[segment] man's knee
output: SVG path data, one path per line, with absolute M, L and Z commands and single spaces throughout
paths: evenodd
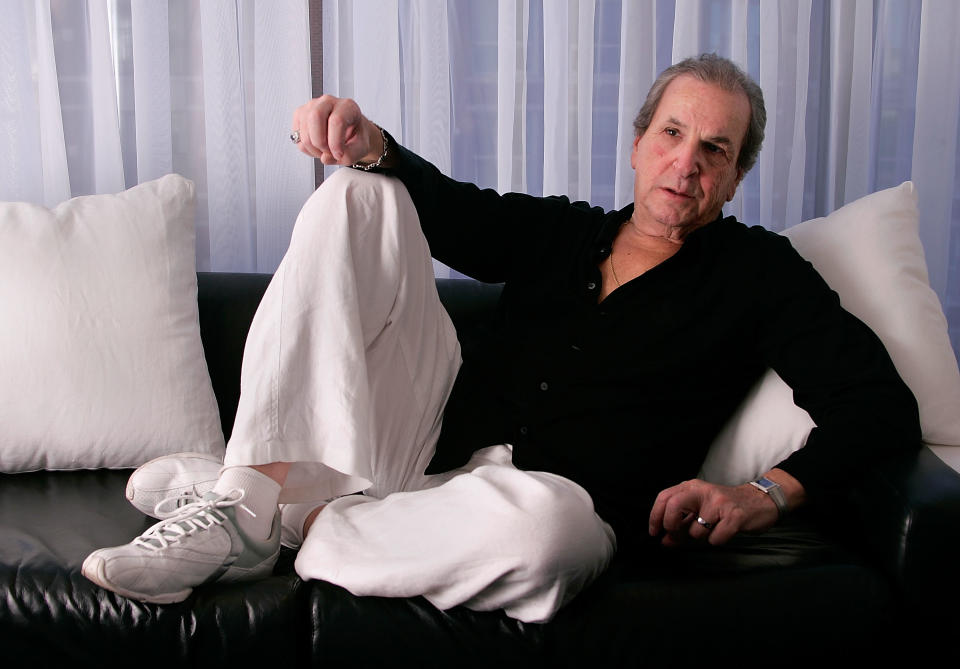
M 300 211 L 292 235 L 289 253 L 314 257 L 327 251 L 333 260 L 354 254 L 358 262 L 368 263 L 409 253 L 429 258 L 429 251 L 422 234 L 416 209 L 403 183 L 394 177 L 348 169 L 340 169 L 333 173 L 308 199 Z
M 510 510 L 496 509 L 490 510 L 502 519 L 497 532 L 487 538 L 489 545 L 503 547 L 515 557 L 510 578 L 499 583 L 501 598 L 508 592 L 515 596 L 503 607 L 511 617 L 533 622 L 549 620 L 562 606 L 593 581 L 606 569 L 616 550 L 616 541 L 612 530 L 594 511 L 591 498 L 580 486 L 562 477 L 542 472 L 525 472 L 506 467 L 479 467 L 471 475 L 489 479 L 498 488 Z
M 304 209 L 310 208 L 317 201 L 328 203 L 319 205 L 319 209 L 330 209 L 330 203 L 345 204 L 358 211 L 380 210 L 385 204 L 388 208 L 398 201 L 413 203 L 405 187 L 398 179 L 386 175 L 352 169 L 345 168 L 337 170 L 327 177 L 307 201 Z
M 481 467 L 473 472 L 474 476 L 499 478 L 503 484 L 505 479 L 512 479 L 505 488 L 505 497 L 517 510 L 502 527 L 504 543 L 513 546 L 521 556 L 529 575 L 536 580 L 555 578 L 558 573 L 570 573 L 580 571 L 594 575 L 605 568 L 615 551 L 616 542 L 612 529 L 595 512 L 589 495 L 578 485 L 563 477 L 541 472 L 525 472 L 509 468 L 498 467 L 494 468 Z

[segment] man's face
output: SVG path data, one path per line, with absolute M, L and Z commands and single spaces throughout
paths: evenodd
M 665 237 L 680 239 L 689 232 L 716 219 L 724 203 L 732 199 L 742 175 L 737 167 L 737 160 L 750 118 L 749 102 L 743 92 L 730 92 L 687 75 L 681 75 L 673 80 L 664 91 L 651 123 L 643 135 L 635 139 L 630 163 L 635 171 L 635 201 L 634 222 L 646 229 L 660 229 Z

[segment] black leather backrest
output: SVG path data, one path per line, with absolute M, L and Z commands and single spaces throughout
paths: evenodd
M 200 272 L 198 276 L 198 297 L 200 328 L 207 363 L 218 405 L 225 438 L 230 438 L 240 392 L 240 372 L 243 350 L 250 324 L 272 276 L 264 274 L 208 273 Z
M 229 439 L 240 394 L 240 371 L 246 336 L 257 308 L 272 277 L 266 274 L 220 273 L 198 272 L 198 297 L 200 326 L 207 364 L 218 403 L 225 437 Z M 466 279 L 437 279 L 437 285 L 440 298 L 456 326 L 465 350 L 465 357 L 495 309 L 502 286 L 486 284 Z

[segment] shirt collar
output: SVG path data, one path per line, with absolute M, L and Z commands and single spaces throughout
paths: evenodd
M 594 263 L 598 263 L 606 258 L 610 254 L 614 240 L 620 228 L 632 215 L 635 204 L 631 203 L 619 210 L 613 210 L 605 214 L 593 246 Z M 722 211 L 714 220 L 689 234 L 683 244 L 688 245 L 692 240 L 699 239 L 702 233 L 717 227 L 719 223 L 724 220 Z
M 605 259 L 610 255 L 613 243 L 620 228 L 632 215 L 634 207 L 632 203 L 619 210 L 614 210 L 606 213 L 602 222 L 593 246 L 594 263 L 598 263 Z

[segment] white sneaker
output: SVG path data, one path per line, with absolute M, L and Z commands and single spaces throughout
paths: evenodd
M 159 507 L 161 503 L 173 510 L 200 499 L 214 487 L 223 466 L 221 459 L 212 455 L 201 453 L 179 453 L 154 459 L 137 468 L 131 475 L 126 486 L 126 496 L 133 506 L 146 515 L 159 519 L 172 515 Z M 172 498 L 177 498 L 168 502 Z
M 195 587 L 208 582 L 248 580 L 266 577 L 271 573 L 279 553 L 280 541 L 280 513 L 275 513 L 269 537 L 264 541 L 256 541 L 246 536 L 235 521 L 237 512 L 247 512 L 243 504 L 244 492 L 236 488 L 223 496 L 209 491 L 202 501 L 186 504 L 174 515 L 156 524 L 129 544 L 96 550 L 86 558 L 81 568 L 82 574 L 98 585 L 132 599 L 161 604 L 174 603 L 186 599 Z

